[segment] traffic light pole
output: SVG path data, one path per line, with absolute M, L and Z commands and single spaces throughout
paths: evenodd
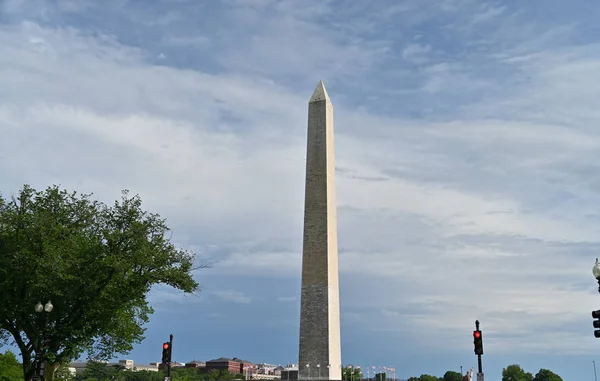
M 482 366 L 482 357 L 481 357 L 483 353 L 483 340 L 479 325 L 480 325 L 479 320 L 475 320 L 476 330 L 473 335 L 477 334 L 479 334 L 474 337 L 478 338 L 475 343 L 475 351 L 477 355 L 478 364 L 478 368 L 477 381 L 484 381 L 484 376 Z
M 171 378 L 171 363 L 172 357 L 171 359 L 172 354 L 172 350 L 173 346 L 172 347 L 173 341 L 173 334 L 170 334 L 170 342 L 169 340 L 170 346 L 170 352 L 171 356 L 169 356 L 169 360 L 167 364 L 167 376 L 170 381 Z
M 478 373 L 483 373 L 482 366 L 482 361 L 481 354 L 479 354 L 477 355 L 478 361 Z M 479 331 L 480 331 L 479 325 L 479 321 L 477 319 L 475 323 L 476 326 L 476 330 Z
M 593 324 L 594 329 L 595 327 L 594 333 L 594 337 L 596 338 L 600 338 L 600 310 L 595 310 L 597 311 L 592 311 L 592 318 L 594 319 Z M 598 291 L 600 294 L 600 264 L 598 260 L 598 258 L 596 258 L 596 262 L 592 270 L 593 274 L 597 281 L 599 286 Z

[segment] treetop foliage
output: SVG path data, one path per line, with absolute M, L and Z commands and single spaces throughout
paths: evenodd
M 12 352 L 8 351 L 3 354 L 0 354 L 0 381 L 23 381 L 23 373 L 21 364 L 18 361 L 16 356 Z
M 525 371 L 518 364 L 512 364 L 503 369 L 502 374 L 502 381 L 562 381 L 562 378 L 551 371 L 546 369 L 540 369 L 538 373 L 534 376 L 530 373 Z M 411 377 L 406 381 L 462 381 L 463 377 L 459 372 L 447 371 L 442 378 L 426 374 L 424 374 L 419 377 Z
M 71 361 L 86 351 L 92 358 L 107 359 L 118 353 L 126 353 L 144 338 L 144 326 L 153 310 L 146 299 L 153 284 L 165 284 L 188 293 L 196 292 L 200 287 L 192 275 L 194 269 L 194 254 L 176 247 L 171 243 L 166 222 L 158 215 L 145 211 L 139 196 L 131 196 L 124 190 L 120 199 L 110 206 L 91 199 L 91 195 L 69 192 L 54 185 L 38 192 L 26 184 L 17 196 L 7 199 L 0 195 L 0 294 L 4 296 L 0 308 L 0 337 L 13 342 L 19 347 L 30 379 L 36 348 L 43 347 L 45 359 L 56 366 Z M 39 301 L 43 304 L 50 300 L 55 307 L 50 313 L 36 313 L 34 307 Z

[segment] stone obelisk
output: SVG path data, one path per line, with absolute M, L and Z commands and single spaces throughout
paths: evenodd
M 305 205 L 303 243 L 301 303 L 299 354 L 299 380 L 318 379 L 341 380 L 341 356 L 340 323 L 336 201 L 335 178 L 333 107 L 322 81 L 320 80 L 309 102 L 306 165 Z

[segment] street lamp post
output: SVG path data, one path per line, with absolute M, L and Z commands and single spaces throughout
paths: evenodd
M 600 338 L 600 310 L 594 310 L 596 311 L 592 311 L 592 318 L 594 319 L 593 324 L 594 329 L 595 327 L 594 336 L 596 338 Z M 598 260 L 598 258 L 596 258 L 596 260 L 595 264 L 592 269 L 592 272 L 594 276 L 598 282 L 599 287 L 598 290 L 600 294 L 600 264 Z
M 598 281 L 599 287 L 598 291 L 599 291 L 600 294 L 600 264 L 598 260 L 598 258 L 596 258 L 596 260 L 595 264 L 592 269 L 592 272 L 597 281 Z
M 46 341 L 46 334 L 47 316 L 53 309 L 53 305 L 49 299 L 48 302 L 44 305 L 40 302 L 37 303 L 35 307 L 35 311 L 40 317 L 43 321 L 42 329 L 41 330 L 42 334 L 38 338 L 36 348 L 36 362 L 35 367 L 34 380 L 44 380 L 45 378 L 42 372 L 42 364 L 44 363 L 45 353 L 42 353 L 42 343 Z

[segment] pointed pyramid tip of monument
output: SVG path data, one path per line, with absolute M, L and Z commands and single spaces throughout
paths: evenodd
M 330 101 L 330 99 L 326 90 L 324 84 L 322 80 L 321 79 L 317 85 L 317 86 L 310 99 L 309 103 L 314 102 L 326 100 L 326 101 Z

